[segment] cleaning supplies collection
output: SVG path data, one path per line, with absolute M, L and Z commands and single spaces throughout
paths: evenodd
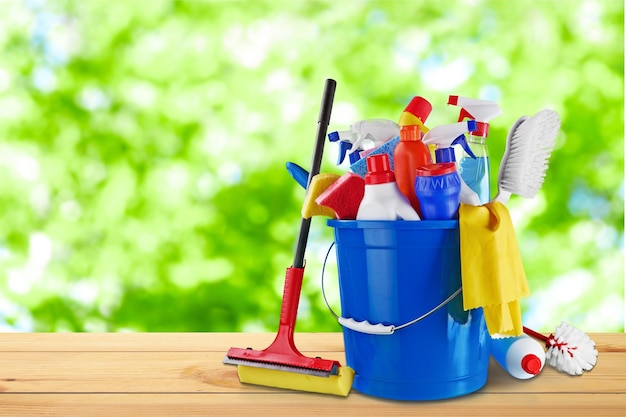
M 223 362 L 237 365 L 240 382 L 346 396 L 352 388 L 366 395 L 397 400 L 434 400 L 466 395 L 485 386 L 490 356 L 516 379 L 528 379 L 540 374 L 545 362 L 564 372 L 578 375 L 593 368 L 598 354 L 594 343 L 583 333 L 564 323 L 557 330 L 557 336 L 546 337 L 522 325 L 520 299 L 530 295 L 512 221 L 505 205 L 513 193 L 531 199 L 541 188 L 561 122 L 557 113 L 546 109 L 531 117 L 521 116 L 510 129 L 498 174 L 498 193 L 491 200 L 489 154 L 486 141 L 490 121 L 503 112 L 495 102 L 450 95 L 447 104 L 461 107 L 458 122 L 429 128 L 425 124 L 434 107 L 424 97 L 414 96 L 401 113 L 398 123 L 387 119 L 367 119 L 355 122 L 346 130 L 330 132 L 328 139 L 339 146 L 339 166 L 348 155 L 351 171 L 341 174 L 319 172 L 335 87 L 334 80 L 327 80 L 320 116 L 311 171 L 288 161 L 288 171 L 306 191 L 302 212 L 302 222 L 293 265 L 287 269 L 279 329 L 275 341 L 265 350 L 230 348 Z M 304 270 L 304 253 L 310 225 L 313 216 L 330 217 L 327 223 L 334 231 L 342 315 L 334 314 L 343 329 L 346 363 L 303 356 L 294 345 L 293 335 Z M 547 343 L 547 357 L 543 347 L 535 338 Z

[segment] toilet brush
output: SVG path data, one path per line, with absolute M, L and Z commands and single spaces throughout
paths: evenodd
M 587 334 L 563 321 L 549 337 L 528 328 L 524 326 L 524 333 L 535 338 L 544 341 L 548 350 L 546 353 L 546 361 L 550 366 L 554 367 L 559 371 L 567 373 L 571 375 L 582 375 L 584 371 L 589 371 L 596 365 L 598 353 L 595 343 Z

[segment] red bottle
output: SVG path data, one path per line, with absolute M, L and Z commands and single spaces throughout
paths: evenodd
M 421 130 L 419 125 L 407 125 L 401 127 L 400 134 L 400 139 L 394 151 L 394 172 L 399 190 L 409 199 L 409 201 L 421 218 L 422 214 L 420 208 L 419 202 L 415 194 L 415 188 L 416 170 L 421 167 L 427 165 L 432 164 L 432 159 L 428 147 L 421 141 Z

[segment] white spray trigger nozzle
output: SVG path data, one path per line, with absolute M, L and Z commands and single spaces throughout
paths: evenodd
M 467 120 L 467 121 L 438 126 L 431 129 L 425 135 L 422 140 L 425 145 L 434 144 L 439 148 L 445 148 L 450 147 L 456 144 L 460 144 L 467 153 L 474 159 L 476 158 L 470 149 L 465 139 L 465 133 L 475 130 L 477 125 L 475 120 Z

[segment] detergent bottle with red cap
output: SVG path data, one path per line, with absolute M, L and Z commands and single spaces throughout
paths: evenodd
M 542 344 L 526 335 L 516 337 L 498 337 L 492 336 L 490 343 L 490 348 L 491 354 L 498 364 L 514 377 L 520 379 L 528 379 L 532 378 L 540 373 L 545 363 L 545 351 Z
M 476 129 L 476 120 L 467 120 L 469 121 L 455 123 L 447 125 L 436 126 L 423 136 L 423 142 L 427 145 L 436 147 L 435 152 L 435 163 L 454 162 L 457 168 L 457 172 L 460 172 L 459 167 L 456 163 L 456 145 L 460 145 L 463 151 L 471 157 L 476 158 L 469 146 L 465 137 L 465 133 L 470 132 Z M 478 195 L 465 183 L 461 176 L 461 185 L 460 202 L 466 204 L 477 206 L 482 204 Z
M 401 127 L 400 132 L 400 140 L 397 144 L 393 152 L 394 164 L 394 171 L 398 187 L 402 193 L 406 196 L 414 210 L 421 215 L 420 205 L 415 193 L 414 185 L 415 185 L 416 170 L 421 167 L 432 163 L 431 155 L 427 146 L 421 141 L 422 133 L 419 125 L 406 125 Z
M 457 172 L 456 164 L 453 162 L 447 162 L 422 166 L 416 170 L 415 191 L 416 196 L 420 203 L 421 213 L 422 220 L 450 220 L 458 218 L 458 213 L 460 201 L 461 185 L 462 180 Z
M 421 96 L 414 96 L 405 108 L 401 115 L 399 120 L 400 130 L 400 139 L 393 151 L 393 162 L 392 164 L 398 186 L 403 194 L 408 198 L 412 206 L 418 214 L 420 213 L 419 204 L 414 193 L 415 169 L 421 166 L 432 162 L 430 152 L 427 146 L 420 141 L 422 137 L 429 129 L 425 127 L 425 123 L 432 110 L 432 106 L 430 102 Z
M 463 154 L 458 160 L 460 175 L 467 185 L 479 196 L 481 203 L 486 203 L 490 201 L 490 169 L 489 154 L 486 139 L 488 135 L 489 125 L 490 120 L 502 114 L 502 111 L 496 102 L 487 100 L 475 99 L 450 95 L 448 101 L 449 105 L 461 106 L 458 122 L 467 118 L 476 120 L 476 130 L 470 132 L 467 141 L 468 145 L 475 157 L 470 156 L 467 152 L 463 152 Z
M 379 154 L 366 157 L 368 172 L 365 177 L 365 185 L 364 194 L 359 207 L 356 218 L 358 220 L 420 220 L 419 216 L 411 206 L 408 200 L 399 190 L 395 179 L 394 173 L 390 168 L 389 158 L 387 154 Z

